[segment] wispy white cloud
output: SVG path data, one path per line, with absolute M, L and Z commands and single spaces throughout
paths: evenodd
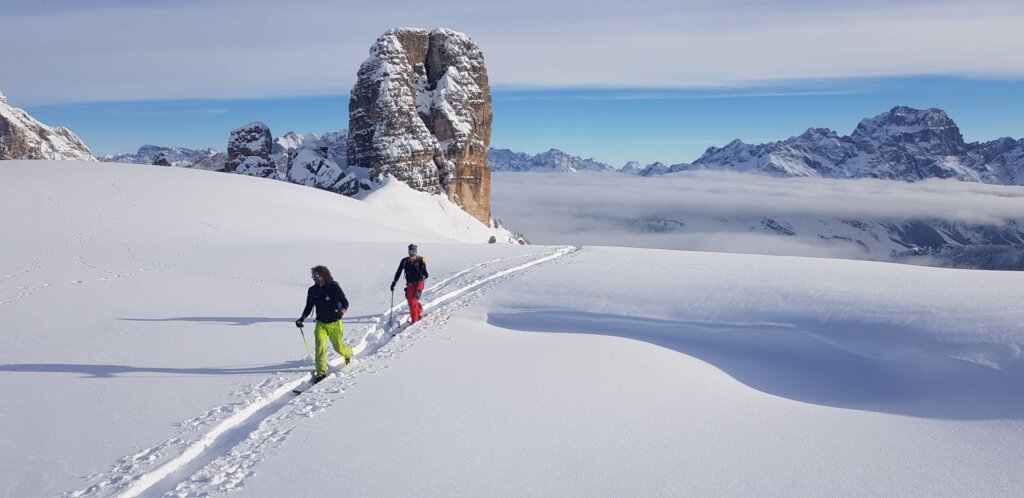
M 372 40 L 389 27 L 407 25 L 428 27 L 447 26 L 470 33 L 484 49 L 494 86 L 659 88 L 732 87 L 800 79 L 936 74 L 1024 77 L 1023 3 L 1009 0 L 826 3 L 803 0 L 768 1 L 650 0 L 641 4 L 597 0 L 582 7 L 576 2 L 525 0 L 511 10 L 507 4 L 451 0 L 443 2 L 403 1 L 385 4 L 300 0 L 284 3 L 267 1 L 173 2 L 104 0 L 99 2 L 1 2 L 0 44 L 21 49 L 0 51 L 0 86 L 16 104 L 112 100 L 288 96 L 347 92 Z M 719 94 L 688 98 L 731 98 L 775 96 L 771 93 L 723 91 Z M 663 98 L 659 96 L 621 94 L 614 98 Z

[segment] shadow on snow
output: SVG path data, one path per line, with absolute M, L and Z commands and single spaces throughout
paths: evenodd
M 287 318 L 259 317 L 183 317 L 161 318 L 122 318 L 121 321 L 146 322 L 187 322 L 216 325 L 223 324 L 237 326 L 250 326 L 269 323 L 276 324 L 287 324 L 294 327 L 294 322 L 298 317 Z M 361 323 L 372 323 L 381 315 L 364 315 L 362 316 L 345 316 L 343 319 L 343 324 Z M 311 323 L 313 319 L 309 319 L 306 323 Z
M 621 337 L 643 341 L 692 356 L 713 365 L 740 382 L 756 390 L 797 401 L 825 406 L 936 419 L 1024 419 L 1024 383 L 1018 369 L 997 369 L 947 356 L 956 353 L 957 346 L 942 343 L 910 329 L 882 328 L 873 324 L 721 324 L 671 320 L 571 311 L 543 310 L 502 310 L 489 312 L 487 322 L 494 326 L 517 331 L 592 334 Z M 628 365 L 629 359 L 624 357 L 622 365 Z
M 204 367 L 184 368 L 156 367 L 140 367 L 124 365 L 89 364 L 14 364 L 0 365 L 0 372 L 77 373 L 90 378 L 109 378 L 118 377 L 125 374 L 153 374 L 205 376 L 224 375 L 269 374 L 305 369 L 308 370 L 308 362 L 305 358 L 277 364 L 253 366 Z

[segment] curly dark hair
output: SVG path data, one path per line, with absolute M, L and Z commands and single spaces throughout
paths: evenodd
M 334 281 L 330 271 L 326 266 L 318 265 L 311 268 L 311 272 L 320 274 L 324 279 L 326 284 Z

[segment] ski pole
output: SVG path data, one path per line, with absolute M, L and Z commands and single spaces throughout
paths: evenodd
M 394 290 L 392 287 L 391 294 L 391 310 L 389 322 L 389 328 L 393 325 L 394 305 Z
M 313 361 L 313 357 L 307 341 L 305 337 L 303 327 L 299 326 L 298 328 L 302 337 L 305 347 L 307 351 L 307 357 L 312 361 Z

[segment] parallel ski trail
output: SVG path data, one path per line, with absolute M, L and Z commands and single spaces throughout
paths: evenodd
M 259 386 L 251 387 L 254 400 L 215 424 L 191 443 L 183 443 L 185 435 L 180 433 L 157 446 L 124 458 L 102 479 L 86 488 L 64 494 L 71 497 L 118 496 L 122 497 L 207 494 L 201 487 L 211 485 L 226 491 L 240 486 L 261 453 L 267 445 L 281 443 L 293 427 L 272 427 L 295 417 L 291 414 L 284 414 L 286 406 L 301 415 L 309 416 L 331 403 L 304 394 L 296 398 L 292 391 L 308 383 L 308 376 L 287 379 L 269 379 Z M 423 303 L 426 321 L 431 318 L 429 312 L 449 304 L 489 283 L 578 251 L 579 248 L 567 246 L 548 252 L 500 258 L 479 263 L 445 278 L 427 289 L 428 293 L 442 292 L 440 296 Z M 352 377 L 375 367 L 369 362 L 391 341 L 407 314 L 397 316 L 394 324 L 389 326 L 385 320 L 392 314 L 408 308 L 404 302 L 378 315 L 367 331 L 353 346 L 354 359 L 343 377 Z M 177 446 L 185 446 L 177 455 L 151 470 L 145 470 L 145 459 L 171 450 Z M 514 259 L 532 257 L 528 262 L 478 276 L 474 272 Z M 214 475 L 199 476 L 209 466 L 231 469 Z M 335 371 L 341 367 L 342 358 L 336 358 L 328 363 Z M 316 386 L 317 390 L 342 374 L 334 372 L 328 380 Z M 215 407 L 198 421 L 220 411 L 226 407 Z M 240 461 L 223 462 L 233 456 Z M 293 403 L 304 398 L 309 402 Z

